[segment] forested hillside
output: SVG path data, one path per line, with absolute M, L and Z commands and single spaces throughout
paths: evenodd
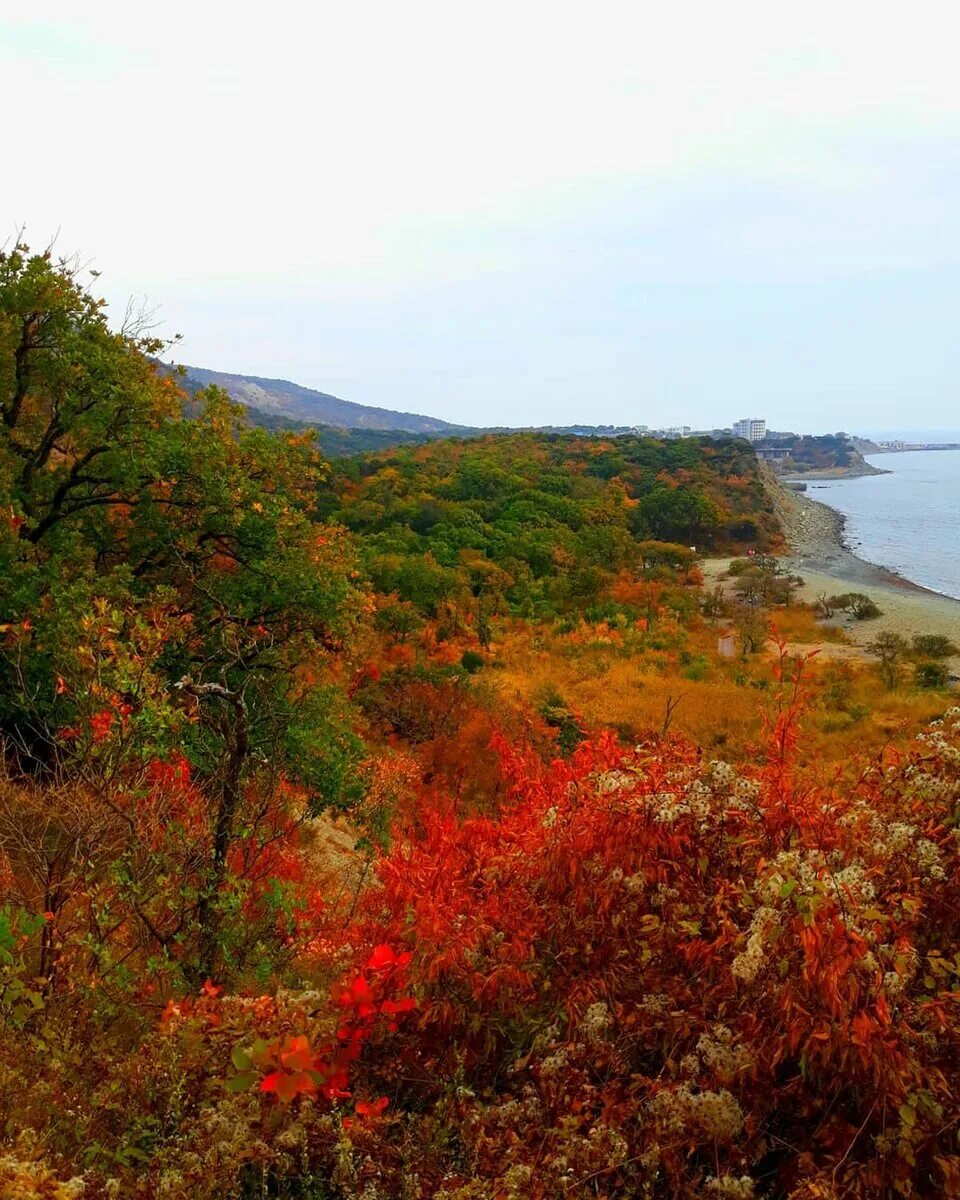
M 868 474 L 877 472 L 865 460 L 852 438 L 842 432 L 831 435 L 787 435 L 769 434 L 762 444 L 763 450 L 777 453 L 776 461 L 778 468 L 788 475 L 821 474 Z
M 539 434 L 513 434 L 403 448 L 335 464 L 331 496 L 323 501 L 323 511 L 358 534 L 373 583 L 432 614 L 439 603 L 463 586 L 501 593 L 512 612 L 529 615 L 594 604 L 620 571 L 635 571 L 643 558 L 639 543 L 650 540 L 682 544 L 701 553 L 747 547 L 766 550 L 777 543 L 778 523 L 760 478 L 755 454 L 741 442 L 692 439 L 665 442 L 628 436 L 611 440 Z
M 948 638 L 877 638 L 871 659 L 854 653 L 836 610 L 871 618 L 857 596 L 826 598 L 820 613 L 796 603 L 797 580 L 775 555 L 780 533 L 744 443 L 514 435 L 405 447 L 327 465 L 311 433 L 257 429 L 217 386 L 186 396 L 155 366 L 156 339 L 113 329 L 71 265 L 17 246 L 0 253 L 0 1196 L 14 1200 L 525 1200 L 671 1198 L 822 1200 L 960 1196 L 960 836 L 960 716 L 947 679 Z M 701 553 L 752 549 L 704 588 Z

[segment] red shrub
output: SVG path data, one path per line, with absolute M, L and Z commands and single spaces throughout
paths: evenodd
M 772 726 L 767 764 L 745 772 L 705 761 L 679 740 L 622 753 L 608 736 L 580 748 L 573 760 L 545 766 L 521 749 L 498 746 L 514 797 L 501 819 L 456 820 L 440 812 L 384 859 L 351 939 L 409 945 L 420 1010 L 382 1053 L 381 1078 L 392 1078 L 397 1108 L 414 1115 L 439 1104 L 461 1150 L 457 1162 L 424 1136 L 418 1140 L 417 1175 L 452 1181 L 477 1177 L 524 1185 L 517 1195 L 852 1196 L 957 1194 L 960 930 L 956 904 L 960 710 L 955 710 L 902 762 L 868 769 L 854 789 L 795 777 L 796 713 L 790 708 Z M 380 1130 L 379 1164 L 410 1155 L 398 1124 Z

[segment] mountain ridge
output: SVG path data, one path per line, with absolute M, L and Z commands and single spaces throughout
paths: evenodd
M 474 428 L 423 415 L 360 404 L 287 380 L 213 370 L 184 364 L 177 366 L 165 365 L 165 369 L 180 372 L 180 385 L 190 394 L 210 385 L 222 387 L 234 400 L 259 413 L 299 421 L 337 426 L 349 429 L 396 431 L 433 436 L 451 436 L 477 432 Z

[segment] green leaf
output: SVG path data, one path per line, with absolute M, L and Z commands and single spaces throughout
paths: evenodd
M 253 1064 L 251 1057 L 243 1048 L 236 1046 L 233 1050 L 231 1056 L 231 1061 L 233 1065 L 237 1070 L 242 1072 L 250 1070 Z
M 234 1093 L 238 1093 L 249 1090 L 256 1082 L 258 1078 L 257 1072 L 250 1070 L 246 1070 L 229 1077 L 226 1081 L 226 1087 L 229 1092 Z

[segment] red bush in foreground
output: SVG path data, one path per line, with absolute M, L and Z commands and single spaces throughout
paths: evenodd
M 348 935 L 409 944 L 419 1011 L 382 1053 L 379 1077 L 392 1089 L 394 1118 L 370 1134 L 380 1179 L 388 1162 L 397 1173 L 383 1195 L 398 1195 L 405 1170 L 450 1196 L 856 1196 L 960 1194 L 958 1143 L 960 1066 L 957 805 L 960 794 L 960 709 L 952 709 L 903 762 L 871 766 L 854 785 L 811 785 L 793 775 L 794 713 L 786 710 L 770 731 L 770 756 L 761 768 L 741 773 L 722 762 L 703 762 L 680 741 L 621 753 L 610 738 L 584 745 L 571 762 L 543 766 L 530 754 L 499 746 L 515 801 L 499 821 L 425 814 L 423 829 L 380 863 L 380 885 L 365 897 L 365 920 Z
M 377 865 L 378 877 L 347 921 L 321 909 L 298 969 L 310 978 L 342 981 L 255 999 L 226 995 L 210 984 L 194 1002 L 173 1006 L 158 1032 L 112 1062 L 90 1096 L 38 1052 L 31 1117 L 70 1170 L 85 1167 L 55 1111 L 84 1105 L 85 1154 L 97 1129 L 97 1160 L 83 1173 L 87 1197 L 272 1195 L 354 1200 L 393 1197 L 498 1200 L 502 1197 L 871 1197 L 960 1195 L 960 1023 L 957 818 L 960 799 L 960 709 L 954 708 L 901 759 L 868 764 L 853 782 L 809 781 L 794 769 L 795 712 L 787 708 L 771 726 L 767 761 L 746 771 L 703 758 L 681 739 L 623 749 L 605 735 L 582 745 L 572 759 L 546 764 L 520 746 L 497 745 L 510 796 L 499 817 L 460 820 L 433 801 Z M 8 1170 L 34 1170 L 27 1150 Z

